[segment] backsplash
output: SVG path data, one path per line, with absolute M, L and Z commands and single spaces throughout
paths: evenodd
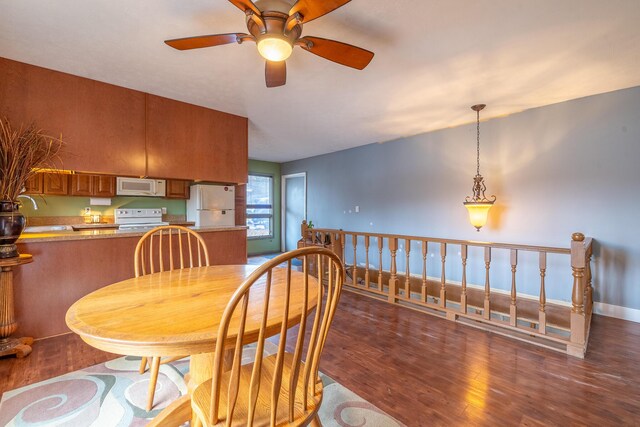
M 29 222 L 29 218 L 35 218 L 31 223 L 38 222 L 36 218 L 47 217 L 67 217 L 60 223 L 77 223 L 77 217 L 84 217 L 84 207 L 91 207 L 91 214 L 100 214 L 103 220 L 107 222 L 113 222 L 114 210 L 120 208 L 167 208 L 167 215 L 174 217 L 184 217 L 186 214 L 186 201 L 177 199 L 154 198 L 148 197 L 133 197 L 121 196 L 111 198 L 111 206 L 90 206 L 88 197 L 54 196 L 32 196 L 39 207 L 35 210 L 30 200 L 21 199 L 22 206 L 20 210 Z

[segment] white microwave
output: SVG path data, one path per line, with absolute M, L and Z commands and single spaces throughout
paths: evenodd
M 122 196 L 141 196 L 166 197 L 166 181 L 161 179 L 143 179 L 137 178 L 117 177 L 117 183 L 116 194 Z

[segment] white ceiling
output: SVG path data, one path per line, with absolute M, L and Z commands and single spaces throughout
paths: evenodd
M 249 143 L 250 158 L 275 161 L 293 160 L 375 142 L 380 142 L 475 121 L 469 106 L 481 102 L 489 104 L 481 116 L 486 119 L 575 98 L 640 85 L 640 0 L 353 0 L 345 6 L 304 26 L 303 34 L 335 39 L 371 50 L 377 54 L 367 69 L 360 71 L 337 65 L 297 48 L 288 62 L 288 79 L 285 87 L 266 89 L 264 81 L 264 65 L 253 43 L 180 52 L 167 47 L 162 40 L 195 35 L 246 31 L 243 13 L 226 0 L 0 0 L 0 56 L 249 117 L 250 122 Z

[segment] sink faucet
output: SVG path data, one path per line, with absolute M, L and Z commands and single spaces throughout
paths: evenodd
M 36 202 L 32 197 L 28 195 L 21 194 L 17 196 L 19 197 L 17 198 L 25 198 L 30 200 L 33 204 L 34 210 L 38 210 L 38 206 Z

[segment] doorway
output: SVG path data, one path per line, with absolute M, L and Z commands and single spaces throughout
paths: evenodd
M 298 240 L 301 238 L 300 231 L 300 227 L 302 220 L 306 219 L 306 172 L 286 175 L 282 175 L 282 251 L 284 252 L 296 249 Z

